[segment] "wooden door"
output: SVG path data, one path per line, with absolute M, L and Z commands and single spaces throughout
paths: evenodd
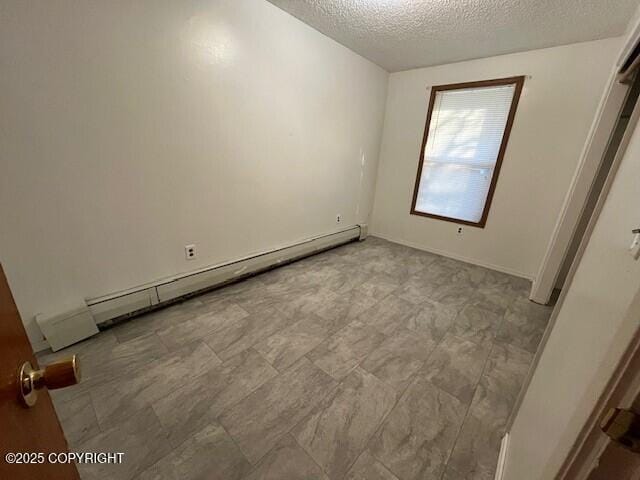
M 18 376 L 20 366 L 26 361 L 30 361 L 34 368 L 38 368 L 37 361 L 34 355 L 1 265 L 0 266 L 0 456 L 0 478 L 18 480 L 61 479 L 80 479 L 74 463 L 51 463 L 47 461 L 49 453 L 68 452 L 68 446 L 49 395 L 46 388 L 39 390 L 36 404 L 29 409 L 21 403 Z M 44 453 L 44 463 L 16 464 L 7 463 L 6 453 L 26 453 Z M 35 456 L 34 462 L 41 461 Z
M 587 480 L 640 480 L 640 455 L 629 451 L 612 442 L 606 448 L 606 450 L 600 458 L 598 466 L 591 473 Z

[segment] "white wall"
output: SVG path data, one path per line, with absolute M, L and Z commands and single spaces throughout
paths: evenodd
M 554 478 L 607 383 L 634 333 L 640 326 L 640 310 L 629 311 L 630 305 L 640 292 L 640 261 L 634 261 L 627 251 L 633 236 L 630 231 L 639 226 L 640 170 L 640 130 L 636 127 L 586 249 L 557 315 L 556 321 L 510 432 L 510 438 L 506 461 L 505 480 L 545 480 Z
M 263 0 L 177 1 L 11 1 L 0 4 L 0 257 L 33 344 L 42 339 L 32 317 L 38 312 L 55 310 L 77 299 L 99 296 L 366 221 L 371 208 L 386 95 L 388 73 Z M 184 244 L 196 243 L 199 258 L 188 262 L 184 259 Z M 339 212 L 344 220 L 339 227 L 334 219 Z
M 385 121 L 371 232 L 386 238 L 529 278 L 536 274 L 576 167 L 606 81 L 621 45 L 621 38 L 614 38 L 401 72 L 390 75 Z M 409 214 L 426 115 L 430 86 L 444 84 L 507 77 L 517 75 L 527 75 L 511 135 L 485 229 L 465 226 L 463 236 L 456 235 L 457 224 Z

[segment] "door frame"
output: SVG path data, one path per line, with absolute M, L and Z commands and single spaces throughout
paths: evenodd
M 579 265 L 608 195 L 633 133 L 640 119 L 640 98 L 634 108 L 623 136 L 621 140 L 599 197 L 578 248 L 566 278 L 565 286 L 562 290 L 554 308 L 538 348 L 510 415 L 506 428 L 507 436 L 512 428 L 523 400 L 534 375 L 545 347 L 556 321 Z M 629 85 L 623 85 L 624 89 L 617 88 L 620 83 L 615 80 L 621 64 L 626 60 L 637 44 L 640 44 L 640 18 L 638 18 L 612 73 L 609 83 L 609 88 L 601 104 L 600 113 L 601 117 L 596 120 L 592 134 L 592 138 L 607 139 L 596 147 L 600 154 L 598 166 L 607 147 L 617 119 L 629 89 Z M 609 111 L 619 100 L 619 106 L 615 113 Z M 562 264 L 562 258 L 557 266 L 558 272 Z M 605 112 L 607 117 L 605 122 L 602 116 Z M 597 169 L 593 171 L 595 180 Z M 580 214 L 575 218 L 579 220 Z M 629 344 L 633 344 L 633 338 Z
M 612 185 L 631 138 L 640 118 L 640 99 L 639 99 L 630 117 L 627 128 L 622 138 L 599 197 L 578 248 L 573 262 L 567 275 L 565 286 L 562 290 L 553 310 L 537 351 L 535 355 L 517 399 L 508 422 L 506 431 L 510 432 L 527 390 L 536 370 L 548 339 L 555 325 L 559 313 L 569 290 L 577 269 L 583 256 Z
M 543 259 L 533 282 L 529 298 L 536 303 L 546 304 L 550 301 L 558 276 L 589 197 L 591 187 L 595 179 L 629 89 L 629 85 L 621 83 L 617 80 L 617 73 L 632 53 L 635 47 L 640 41 L 640 18 L 636 18 L 612 71 L 597 109 L 594 121 L 589 132 L 574 175 Z M 570 282 L 570 278 L 567 274 L 565 288 Z M 573 264 L 579 260 L 577 252 Z

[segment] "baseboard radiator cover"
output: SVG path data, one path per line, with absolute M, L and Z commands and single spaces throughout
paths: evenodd
M 295 244 L 246 257 L 235 261 L 213 266 L 105 296 L 85 300 L 99 329 L 105 329 L 123 320 L 157 309 L 247 278 L 262 272 L 272 269 L 344 244 L 363 239 L 361 226 L 357 225 L 338 232 L 308 239 Z

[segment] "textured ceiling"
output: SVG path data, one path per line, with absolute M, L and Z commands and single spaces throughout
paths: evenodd
M 390 71 L 397 71 L 427 66 L 616 36 L 622 34 L 640 0 L 267 0 L 326 35 Z

